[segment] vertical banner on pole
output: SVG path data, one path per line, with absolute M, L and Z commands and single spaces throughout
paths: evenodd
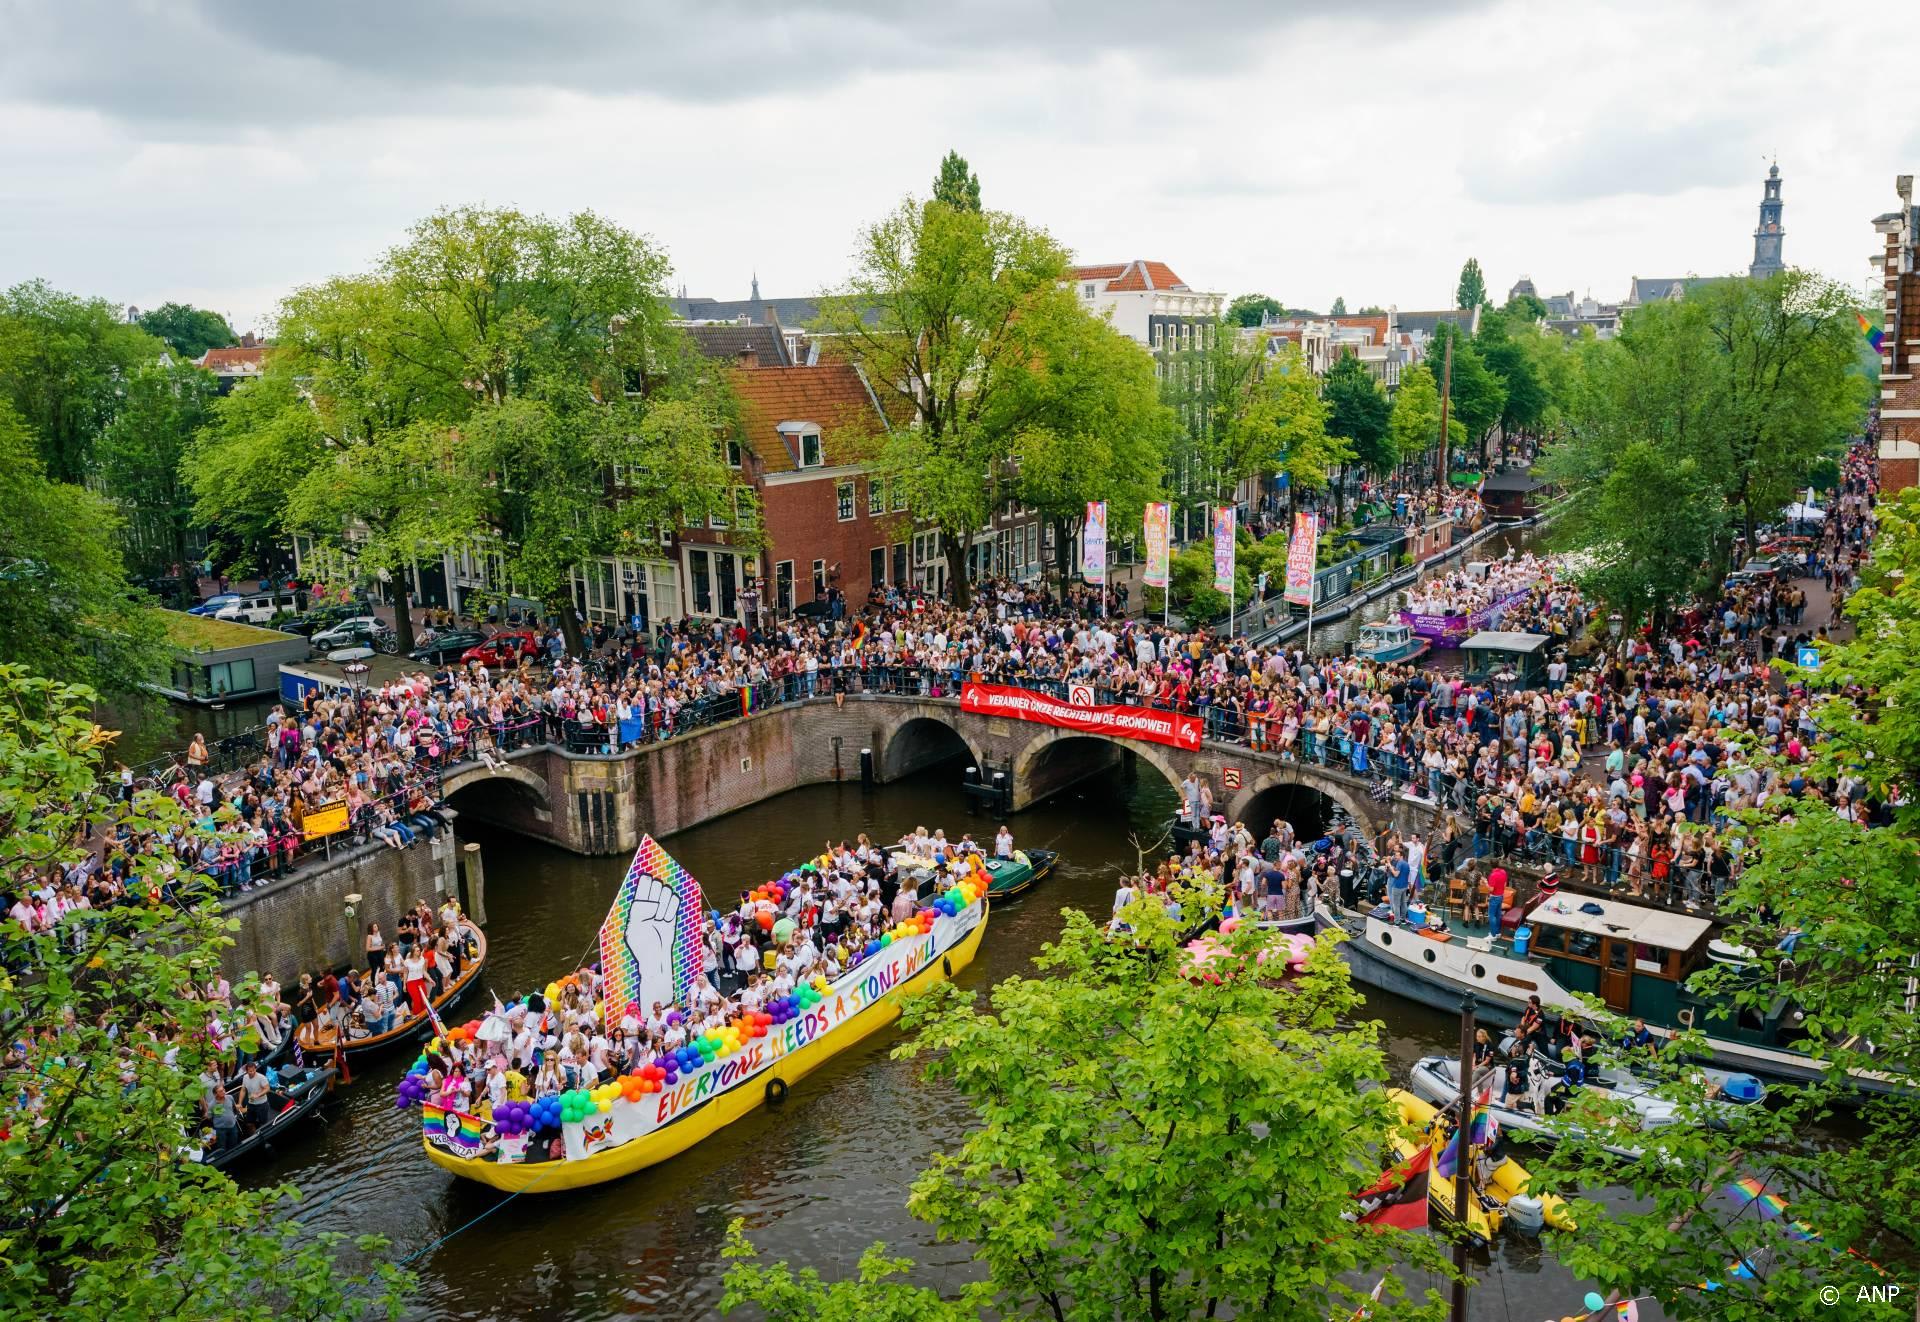
M 1107 579 L 1107 510 L 1105 501 L 1095 501 L 1087 504 L 1082 536 L 1083 576 L 1087 582 L 1105 586 Z
M 1314 574 L 1316 559 L 1318 524 L 1317 515 L 1302 512 L 1296 514 L 1288 552 L 1284 597 L 1289 603 L 1311 606 L 1313 598 Z
M 1229 505 L 1216 508 L 1214 522 L 1214 585 L 1216 590 L 1233 595 L 1236 561 L 1236 507 Z
M 1162 501 L 1145 504 L 1143 520 L 1143 528 L 1145 547 L 1145 566 L 1143 579 L 1144 585 L 1165 589 L 1170 581 L 1170 506 Z

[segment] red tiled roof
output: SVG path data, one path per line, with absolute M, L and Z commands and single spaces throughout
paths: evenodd
M 1388 318 L 1383 315 L 1348 315 L 1331 318 L 1338 325 L 1344 327 L 1362 327 L 1372 330 L 1372 344 L 1385 346 L 1388 338 Z
M 777 429 L 782 422 L 813 422 L 820 427 L 828 466 L 856 462 L 858 454 L 850 451 L 851 443 L 881 430 L 882 422 L 862 379 L 851 364 L 826 359 L 814 367 L 764 367 L 732 370 L 729 376 L 740 407 L 742 436 L 769 472 L 794 471 L 797 460 Z M 836 448 L 836 433 L 843 443 Z
M 1126 272 L 1107 286 L 1110 292 L 1124 292 L 1158 290 L 1183 290 L 1188 287 L 1165 263 L 1137 260 L 1128 264 Z
M 266 350 L 264 345 L 251 347 L 209 348 L 198 361 L 197 365 L 214 372 L 256 370 L 262 367 Z
M 1127 269 L 1128 263 L 1078 266 L 1071 268 L 1071 278 L 1078 280 L 1111 280 L 1121 275 Z

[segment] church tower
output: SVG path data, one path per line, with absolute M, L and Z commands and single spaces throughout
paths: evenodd
M 1754 254 L 1749 274 L 1751 278 L 1762 279 L 1780 272 L 1783 268 L 1781 251 L 1784 232 L 1781 222 L 1782 213 L 1781 182 L 1776 162 L 1770 169 L 1764 187 L 1763 199 L 1760 205 L 1759 223 L 1754 233 Z

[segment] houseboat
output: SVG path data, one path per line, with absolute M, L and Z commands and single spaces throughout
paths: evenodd
M 1544 684 L 1550 651 L 1557 640 L 1548 635 L 1513 631 L 1483 630 L 1472 634 L 1459 645 L 1464 657 L 1463 677 L 1471 684 L 1503 684 L 1510 692 L 1536 688 Z
M 1351 938 L 1340 945 L 1356 980 L 1452 1013 L 1466 992 L 1476 995 L 1479 1015 L 1492 1023 L 1515 1025 L 1532 996 L 1549 1012 L 1578 1015 L 1589 1012 L 1579 995 L 1592 995 L 1617 1014 L 1642 1018 L 1657 1038 L 1696 1028 L 1705 1034 L 1707 1062 L 1722 1069 L 1800 1084 L 1825 1076 L 1828 1066 L 1800 1028 L 1801 1014 L 1783 989 L 1763 1010 L 1727 1005 L 1694 993 L 1687 980 L 1711 960 L 1712 926 L 1705 918 L 1611 900 L 1561 893 L 1536 901 L 1511 939 L 1417 929 L 1393 923 L 1383 906 L 1365 914 L 1340 915 L 1323 905 L 1317 915 L 1322 929 L 1340 926 Z M 1873 1070 L 1855 1070 L 1855 1086 L 1867 1092 L 1905 1092 L 1905 1082 Z

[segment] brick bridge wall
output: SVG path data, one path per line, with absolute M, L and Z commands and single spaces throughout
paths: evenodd
M 1372 831 L 1393 819 L 1403 830 L 1429 828 L 1433 809 L 1396 797 L 1385 805 L 1371 799 L 1364 779 L 1341 771 L 1283 760 L 1274 754 L 1209 742 L 1196 751 L 1086 735 L 1029 722 L 963 713 L 956 701 L 866 694 L 792 704 L 611 757 L 572 755 L 550 745 L 517 751 L 500 772 L 469 763 L 448 774 L 444 784 L 449 803 L 469 818 L 495 823 L 586 855 L 631 852 L 643 831 L 661 837 L 803 785 L 860 778 L 862 750 L 872 751 L 876 778 L 890 781 L 964 750 L 982 770 L 1011 768 L 1016 812 L 1132 753 L 1178 785 L 1189 771 L 1205 777 L 1228 818 L 1244 819 L 1261 795 L 1295 785 L 1327 796 Z M 1225 772 L 1237 769 L 1240 789 L 1225 789 Z

